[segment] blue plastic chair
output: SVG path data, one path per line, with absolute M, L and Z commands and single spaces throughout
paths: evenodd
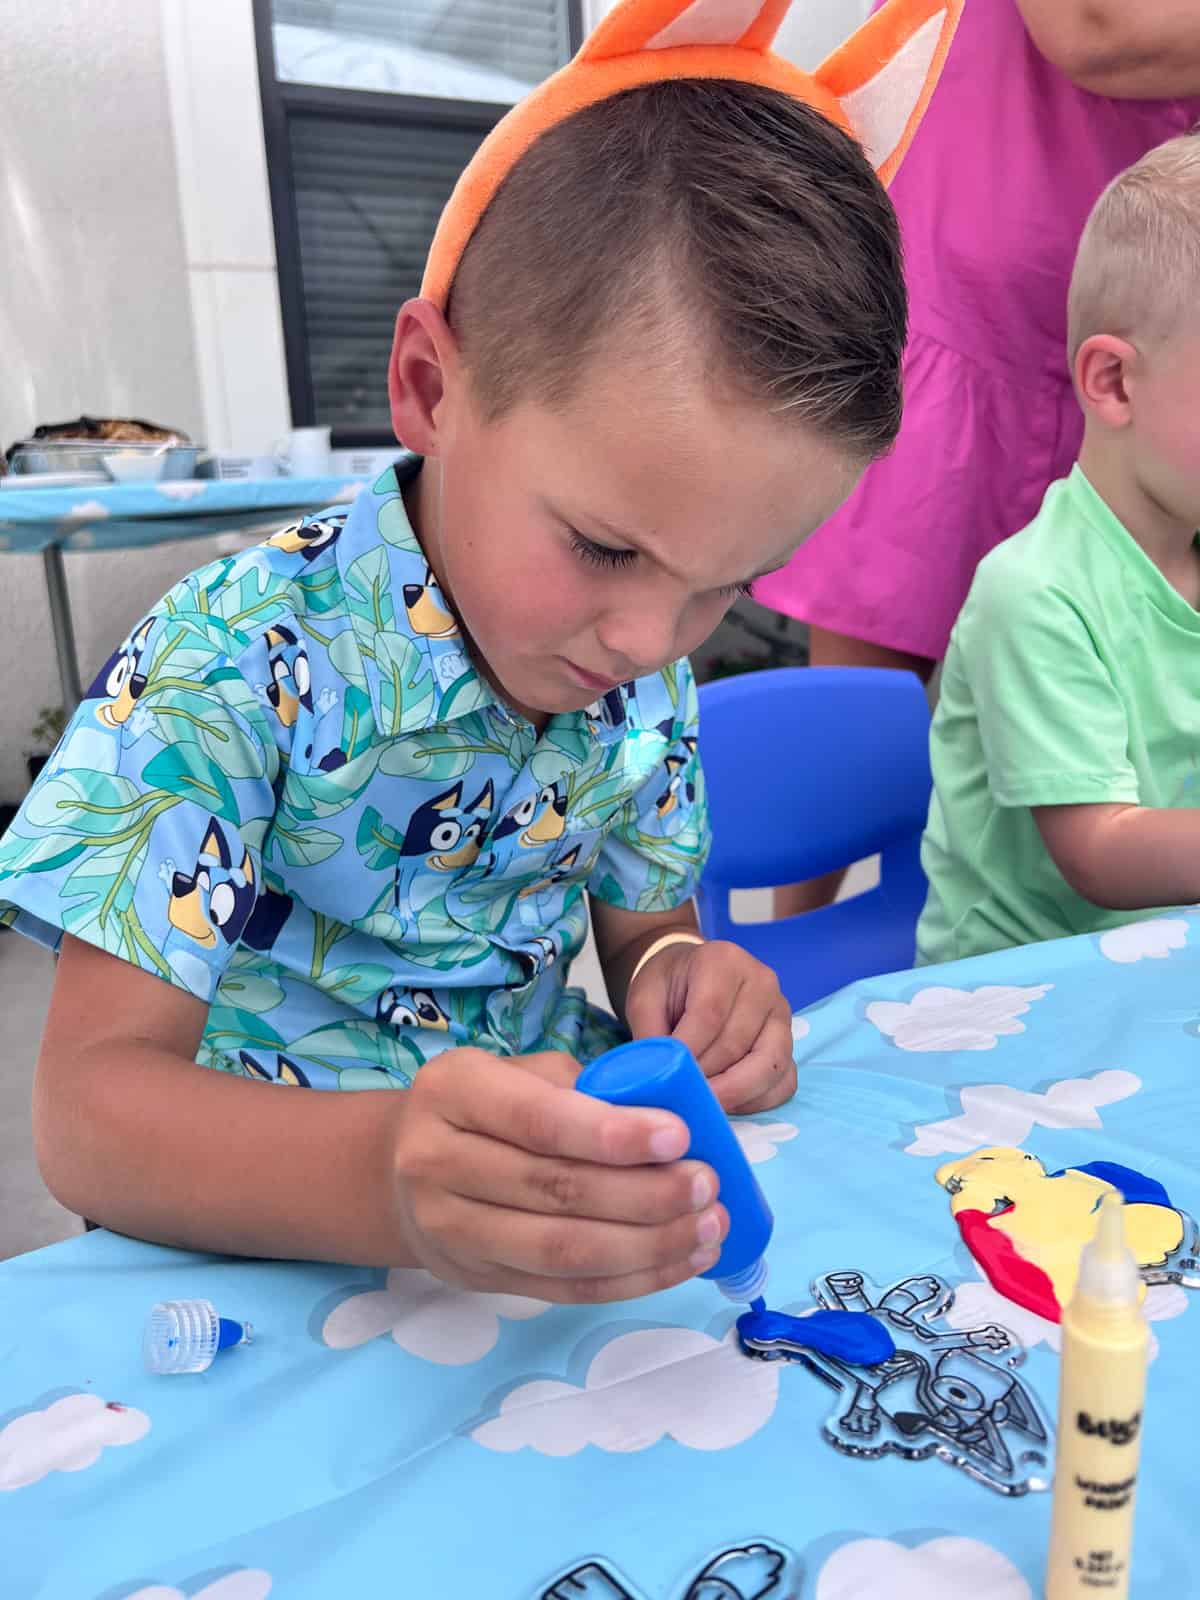
M 928 702 L 920 680 L 911 673 L 880 668 L 809 668 L 761 670 L 701 687 L 700 751 L 707 785 L 714 843 L 697 895 L 701 928 L 707 937 L 734 941 L 775 969 L 792 1009 L 799 1009 L 859 978 L 913 966 L 916 927 L 927 889 L 918 854 L 931 791 Z M 881 856 L 881 884 L 862 895 L 813 912 L 763 924 L 735 923 L 730 916 L 730 891 L 799 883 L 879 852 Z

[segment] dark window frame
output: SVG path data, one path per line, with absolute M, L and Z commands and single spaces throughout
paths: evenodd
M 510 108 L 500 104 L 299 84 L 278 80 L 275 69 L 271 0 L 252 0 L 263 124 L 292 426 L 297 427 L 315 424 L 315 400 L 305 328 L 304 284 L 288 125 L 289 114 L 361 119 L 399 127 L 454 127 L 484 135 Z M 373 427 L 335 427 L 334 446 L 352 447 L 394 444 L 390 430 Z M 582 0 L 566 0 L 569 49 L 573 55 L 580 46 L 583 34 Z

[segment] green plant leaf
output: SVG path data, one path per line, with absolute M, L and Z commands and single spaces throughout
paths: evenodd
M 197 741 L 177 739 L 157 754 L 143 769 L 143 779 L 148 784 L 179 796 L 218 817 L 236 826 L 240 823 L 240 816 L 230 783 L 224 772 Z
M 380 687 L 381 732 L 389 736 L 398 734 L 406 723 L 411 729 L 430 721 L 435 703 L 436 687 L 426 655 L 402 634 L 382 629 L 375 635 L 374 644 Z
M 137 817 L 150 798 L 142 787 L 121 776 L 66 770 L 36 784 L 24 803 L 24 819 L 35 827 L 97 839 L 125 830 Z
M 390 589 L 390 572 L 387 551 L 381 546 L 373 546 L 351 564 L 346 575 L 347 602 L 351 611 L 365 620 L 376 629 L 383 630 L 392 627 L 395 615 Z
M 495 752 L 462 732 L 450 729 L 435 729 L 425 733 L 398 738 L 383 749 L 379 762 L 380 772 L 392 777 L 414 777 L 436 782 L 459 776 L 471 768 L 478 754 Z
M 359 642 L 352 628 L 348 626 L 334 636 L 328 647 L 328 655 L 331 665 L 340 676 L 357 689 L 366 692 L 367 681 Z
M 421 549 L 409 522 L 402 498 L 398 497 L 387 500 L 379 509 L 377 519 L 378 532 L 387 544 L 421 555 Z M 373 485 L 376 493 L 385 492 L 390 486 L 386 474 Z
M 364 809 L 356 834 L 356 846 L 359 853 L 367 858 L 366 863 L 369 870 L 378 871 L 394 868 L 403 845 L 404 834 L 385 822 L 376 808 L 368 806 Z
M 275 980 L 256 973 L 231 969 L 227 971 L 220 982 L 218 996 L 221 1001 L 233 1007 L 256 1014 L 263 1014 L 282 1004 L 285 997 L 283 987 Z
M 315 866 L 331 858 L 342 848 L 343 842 L 339 835 L 314 826 L 290 826 L 292 818 L 282 819 L 278 816 L 267 837 L 267 851 L 272 857 L 275 851 L 291 866 Z
M 604 875 L 596 885 L 594 891 L 600 899 L 615 906 L 622 907 L 627 906 L 628 902 L 623 887 L 610 871 Z
M 60 913 L 64 930 L 111 953 L 131 958 L 122 915 L 132 902 L 139 874 L 145 863 L 147 848 L 144 838 L 140 843 L 112 845 L 83 852 L 63 886 Z
M 374 1000 L 394 979 L 394 969 L 381 963 L 356 962 L 325 970 L 320 975 L 320 988 L 327 994 L 335 994 L 339 1002 L 356 1009 Z
M 443 694 L 438 711 L 439 720 L 463 716 L 476 711 L 490 703 L 491 696 L 482 679 L 472 670 L 457 679 Z
M 257 1051 L 276 1052 L 284 1048 L 283 1037 L 257 1014 L 244 1008 L 229 1005 L 217 997 L 210 1009 L 203 1036 L 205 1042 L 235 1056 L 239 1048 Z M 219 995 L 225 987 L 222 983 Z

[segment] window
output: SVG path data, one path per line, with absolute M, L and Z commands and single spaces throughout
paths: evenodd
M 579 0 L 255 0 L 260 75 L 293 423 L 331 422 L 340 444 L 390 443 L 385 369 L 396 308 L 418 290 L 424 260 L 439 214 L 462 168 L 507 107 L 561 65 L 577 45 L 582 27 Z

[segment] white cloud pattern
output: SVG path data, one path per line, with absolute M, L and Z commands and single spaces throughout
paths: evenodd
M 265 1600 L 272 1587 L 272 1579 L 268 1573 L 259 1569 L 240 1569 L 219 1578 L 188 1596 L 173 1586 L 153 1585 L 140 1589 L 128 1597 L 128 1600 Z
M 826 1562 L 817 1580 L 816 1600 L 918 1600 L 949 1600 L 953 1596 L 970 1596 L 972 1600 L 1034 1600 L 1029 1584 L 1010 1560 L 995 1548 L 974 1539 L 946 1535 L 911 1548 L 889 1540 L 873 1538 L 856 1540 L 840 1547 Z
M 649 1448 L 665 1435 L 688 1449 L 715 1451 L 739 1444 L 763 1427 L 774 1413 L 778 1390 L 778 1369 L 774 1364 L 748 1361 L 738 1349 L 734 1332 L 721 1341 L 688 1328 L 658 1328 L 622 1334 L 606 1344 L 591 1362 L 583 1387 L 556 1380 L 538 1380 L 518 1386 L 505 1396 L 498 1415 L 475 1429 L 471 1437 L 489 1449 L 509 1453 L 527 1447 L 552 1458 L 573 1455 L 589 1445 L 620 1454 Z
M 338 1350 L 357 1347 L 387 1332 L 404 1350 L 424 1360 L 443 1365 L 464 1365 L 481 1359 L 493 1349 L 500 1335 L 500 1319 L 529 1320 L 547 1311 L 549 1302 L 513 1295 L 480 1293 L 447 1285 L 421 1268 L 397 1268 L 389 1270 L 386 1289 L 356 1293 L 336 1307 L 325 1320 L 322 1336 L 327 1345 Z
M 21 1414 L 0 1431 L 0 1490 L 14 1490 L 34 1484 L 53 1471 L 76 1472 L 96 1464 L 106 1447 L 128 1445 L 142 1438 L 150 1429 L 150 1418 L 140 1410 L 104 1400 L 99 1395 L 78 1393 L 59 1398 L 46 1408 Z
M 967 1153 L 983 1146 L 1019 1146 L 1035 1127 L 1100 1129 L 1103 1125 L 1097 1108 L 1128 1098 L 1142 1088 L 1140 1077 L 1121 1069 L 1107 1069 L 1089 1077 L 1058 1080 L 1042 1092 L 1024 1091 L 1000 1084 L 972 1085 L 960 1089 L 961 1114 L 914 1127 L 916 1138 L 905 1149 L 909 1155 L 920 1156 Z
M 1166 959 L 1173 950 L 1184 948 L 1187 941 L 1188 925 L 1185 919 L 1155 918 L 1124 925 L 1107 931 L 1100 936 L 1099 947 L 1102 954 L 1111 961 L 1121 964 L 1135 963 L 1145 959 Z
M 780 1121 L 767 1123 L 737 1119 L 732 1124 L 736 1136 L 750 1164 L 760 1164 L 774 1158 L 778 1151 L 779 1144 L 792 1140 L 797 1136 L 799 1130 L 794 1124 Z
M 793 1043 L 797 1044 L 810 1033 L 810 1021 L 802 1015 L 795 1015 L 792 1020 L 791 1031 Z
M 1000 1036 L 1023 1033 L 1025 1025 L 1017 1019 L 1025 1014 L 1033 1002 L 1043 997 L 1054 985 L 1046 984 L 1029 987 L 988 985 L 972 991 L 936 986 L 918 991 L 910 1002 L 874 1001 L 866 1007 L 866 1018 L 901 1049 L 918 1052 L 994 1049 Z

